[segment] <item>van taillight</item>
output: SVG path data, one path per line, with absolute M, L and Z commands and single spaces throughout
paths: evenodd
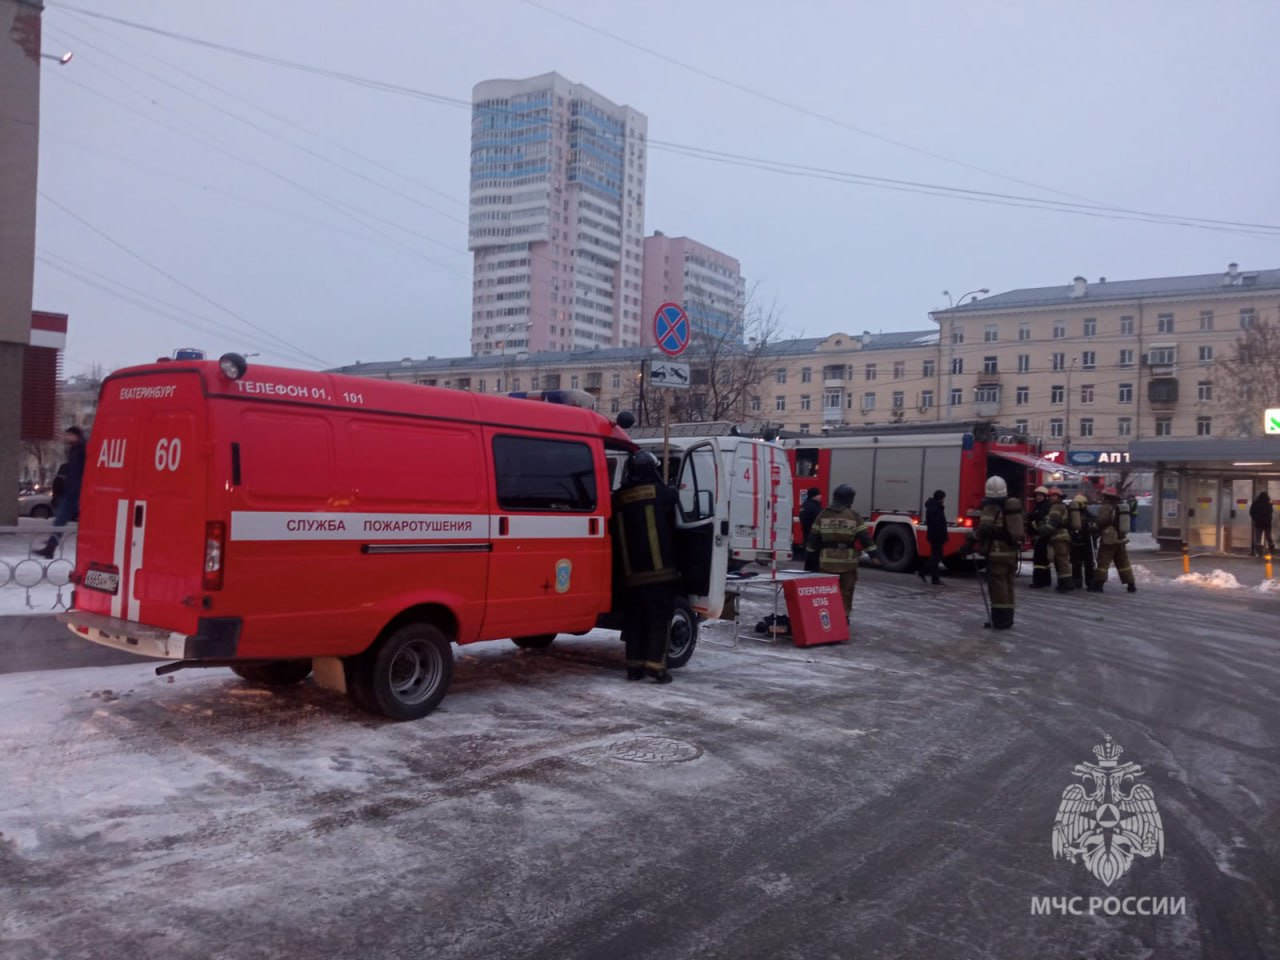
M 225 547 L 225 523 L 218 521 L 208 521 L 206 525 L 205 548 L 202 586 L 205 591 L 220 590 L 223 585 L 223 571 Z

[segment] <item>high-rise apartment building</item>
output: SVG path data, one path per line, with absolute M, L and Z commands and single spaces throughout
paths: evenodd
M 555 351 L 639 345 L 642 333 L 643 226 L 647 120 L 641 112 L 611 102 L 589 88 L 553 73 L 523 80 L 489 80 L 476 85 L 473 94 L 469 245 L 474 257 L 471 354 L 503 355 L 509 351 Z
M 642 344 L 653 345 L 654 339 L 651 320 L 658 307 L 665 302 L 679 303 L 690 318 L 694 337 L 741 341 L 744 329 L 745 285 L 736 259 L 686 237 L 668 237 L 659 231 L 644 240 L 644 285 L 642 301 Z

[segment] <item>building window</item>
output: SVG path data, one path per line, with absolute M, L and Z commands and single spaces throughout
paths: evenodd
M 998 404 L 1000 399 L 999 394 L 999 386 L 992 384 L 988 384 L 977 387 L 975 391 L 975 402 L 979 404 Z
M 1174 314 L 1159 314 L 1157 318 L 1157 333 L 1166 334 L 1174 332 Z
M 1152 347 L 1147 355 L 1147 361 L 1150 366 L 1165 366 L 1174 364 L 1176 361 L 1176 347 L 1172 346 Z
M 987 324 L 984 329 L 984 342 L 998 342 L 998 324 Z
M 1128 417 L 1119 417 L 1117 421 L 1117 435 L 1123 437 L 1132 436 L 1132 418 Z
M 1024 419 L 1019 419 L 1014 421 L 1014 429 L 1015 433 L 1024 434 L 1028 433 L 1029 427 L 1029 422 Z
M 811 395 L 800 395 L 800 407 L 801 411 L 807 411 L 811 410 Z
M 998 373 L 998 356 L 984 356 L 983 361 L 983 373 L 990 375 Z
M 1202 363 L 1211 363 L 1213 360 L 1213 345 L 1201 345 L 1199 348 L 1199 361 Z
M 1119 357 L 1118 366 L 1123 367 L 1132 367 L 1134 364 L 1134 350 L 1131 348 L 1124 348 L 1119 351 Z
M 951 370 L 952 374 L 963 374 L 963 358 L 953 358 L 951 362 Z
M 950 406 L 960 406 L 963 401 L 963 390 L 960 388 L 952 388 L 950 391 L 950 396 L 949 400 Z
M 824 406 L 828 409 L 839 409 L 841 405 L 841 393 L 837 391 L 825 393 Z
M 1065 353 L 1058 352 L 1053 354 L 1052 355 L 1052 370 L 1056 372 L 1063 371 L 1066 367 Z
M 905 408 L 905 395 L 903 391 L 894 391 L 892 395 L 892 408 L 895 410 L 901 410 Z
M 1084 438 L 1090 438 L 1094 436 L 1094 422 L 1093 418 L 1081 418 L 1079 425 L 1079 437 Z
M 925 390 L 921 392 L 920 408 L 922 411 L 927 410 L 932 408 L 934 404 L 934 392 L 931 390 Z
M 1124 404 L 1133 402 L 1133 383 L 1120 383 L 1118 389 L 1118 402 Z
M 1024 321 L 1019 323 L 1018 338 L 1019 341 L 1026 341 L 1031 339 L 1031 330 L 1029 322 Z
M 876 380 L 877 376 L 877 365 L 874 363 L 867 363 L 865 367 L 865 380 L 870 381 Z
M 806 366 L 801 369 L 801 379 L 802 383 L 810 383 L 812 380 L 812 369 Z
M 905 361 L 894 361 L 893 368 L 893 375 L 894 379 L 902 379 L 905 375 L 905 371 L 906 365 Z
M 612 374 L 611 381 L 611 385 L 614 390 L 619 389 L 621 385 L 621 374 L 616 372 Z
M 621 400 L 618 398 L 613 398 L 610 403 L 610 412 L 616 414 L 620 412 L 621 404 Z
M 1015 403 L 1018 405 L 1025 405 L 1029 403 L 1029 387 L 1025 386 L 1017 386 L 1015 394 Z
M 760 412 L 762 407 L 762 401 L 760 396 L 752 396 L 750 400 L 750 410 L 753 412 Z
M 1096 369 L 1096 351 L 1089 350 L 1087 351 L 1082 351 L 1081 358 L 1081 367 L 1085 370 L 1091 370 Z
M 1050 420 L 1049 425 L 1050 429 L 1049 434 L 1051 438 L 1061 439 L 1064 435 L 1064 420 L 1055 418 Z
M 934 360 L 924 360 L 922 367 L 922 376 L 925 378 L 930 378 L 935 377 L 936 365 Z
M 1251 329 L 1254 325 L 1256 321 L 1256 311 L 1252 308 L 1240 309 L 1239 316 L 1239 320 L 1240 328 L 1246 330 Z
M 1065 402 L 1065 387 L 1061 385 L 1053 385 L 1051 388 L 1050 402 L 1055 405 L 1061 404 Z
M 1199 402 L 1211 402 L 1213 398 L 1212 395 L 1212 383 L 1209 381 L 1198 381 L 1197 386 L 1197 398 Z
M 1167 437 L 1172 435 L 1172 417 L 1168 416 L 1155 417 L 1155 437 Z
M 571 375 L 570 382 L 570 388 L 574 390 L 579 389 L 579 375 Z
M 775 397 L 775 411 L 780 412 L 784 412 L 786 409 L 786 397 L 781 395 Z
M 1199 317 L 1199 329 L 1202 331 L 1212 331 L 1214 328 L 1214 315 L 1212 311 L 1201 311 Z
M 1085 318 L 1083 321 L 1083 337 L 1094 337 L 1097 333 L 1097 322 L 1096 318 Z
M 1122 316 L 1120 319 L 1120 336 L 1133 336 L 1135 329 L 1134 316 Z
M 785 367 L 776 368 L 775 375 L 775 380 L 777 384 L 784 385 L 787 381 L 787 371 Z
M 1058 339 L 1065 338 L 1066 334 L 1066 328 L 1065 323 L 1056 320 L 1053 326 L 1052 335 L 1054 339 Z
M 799 432 L 802 434 L 810 434 L 810 426 L 807 422 L 799 424 Z
M 1092 384 L 1082 384 L 1080 390 L 1080 402 L 1083 404 L 1090 404 L 1094 403 L 1095 393 L 1095 386 Z
M 1030 355 L 1024 354 L 1019 354 L 1017 358 L 1017 373 L 1030 373 Z
M 875 408 L 876 394 L 873 392 L 867 392 L 863 394 L 861 410 L 865 412 L 873 411 Z
M 1212 420 L 1211 416 L 1199 416 L 1196 420 L 1196 436 L 1210 436 Z
M 951 344 L 963 344 L 964 340 L 964 331 L 963 326 L 953 324 L 951 335 Z

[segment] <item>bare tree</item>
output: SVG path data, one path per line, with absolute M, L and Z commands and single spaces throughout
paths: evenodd
M 37 476 L 40 483 L 44 484 L 50 481 L 60 462 L 61 444 L 53 440 L 23 440 L 22 445 L 22 452 L 29 461 L 34 461 Z
M 1280 324 L 1258 320 L 1237 338 L 1233 356 L 1217 359 L 1214 365 L 1213 383 L 1218 392 L 1217 403 L 1227 413 L 1229 424 L 1225 433 L 1251 436 L 1260 432 L 1263 410 L 1280 406 Z

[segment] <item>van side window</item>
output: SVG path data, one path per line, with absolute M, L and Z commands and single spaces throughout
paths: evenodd
M 597 503 L 596 474 L 591 448 L 584 443 L 517 436 L 496 436 L 493 441 L 496 487 L 499 506 L 505 510 L 551 510 L 594 511 Z

